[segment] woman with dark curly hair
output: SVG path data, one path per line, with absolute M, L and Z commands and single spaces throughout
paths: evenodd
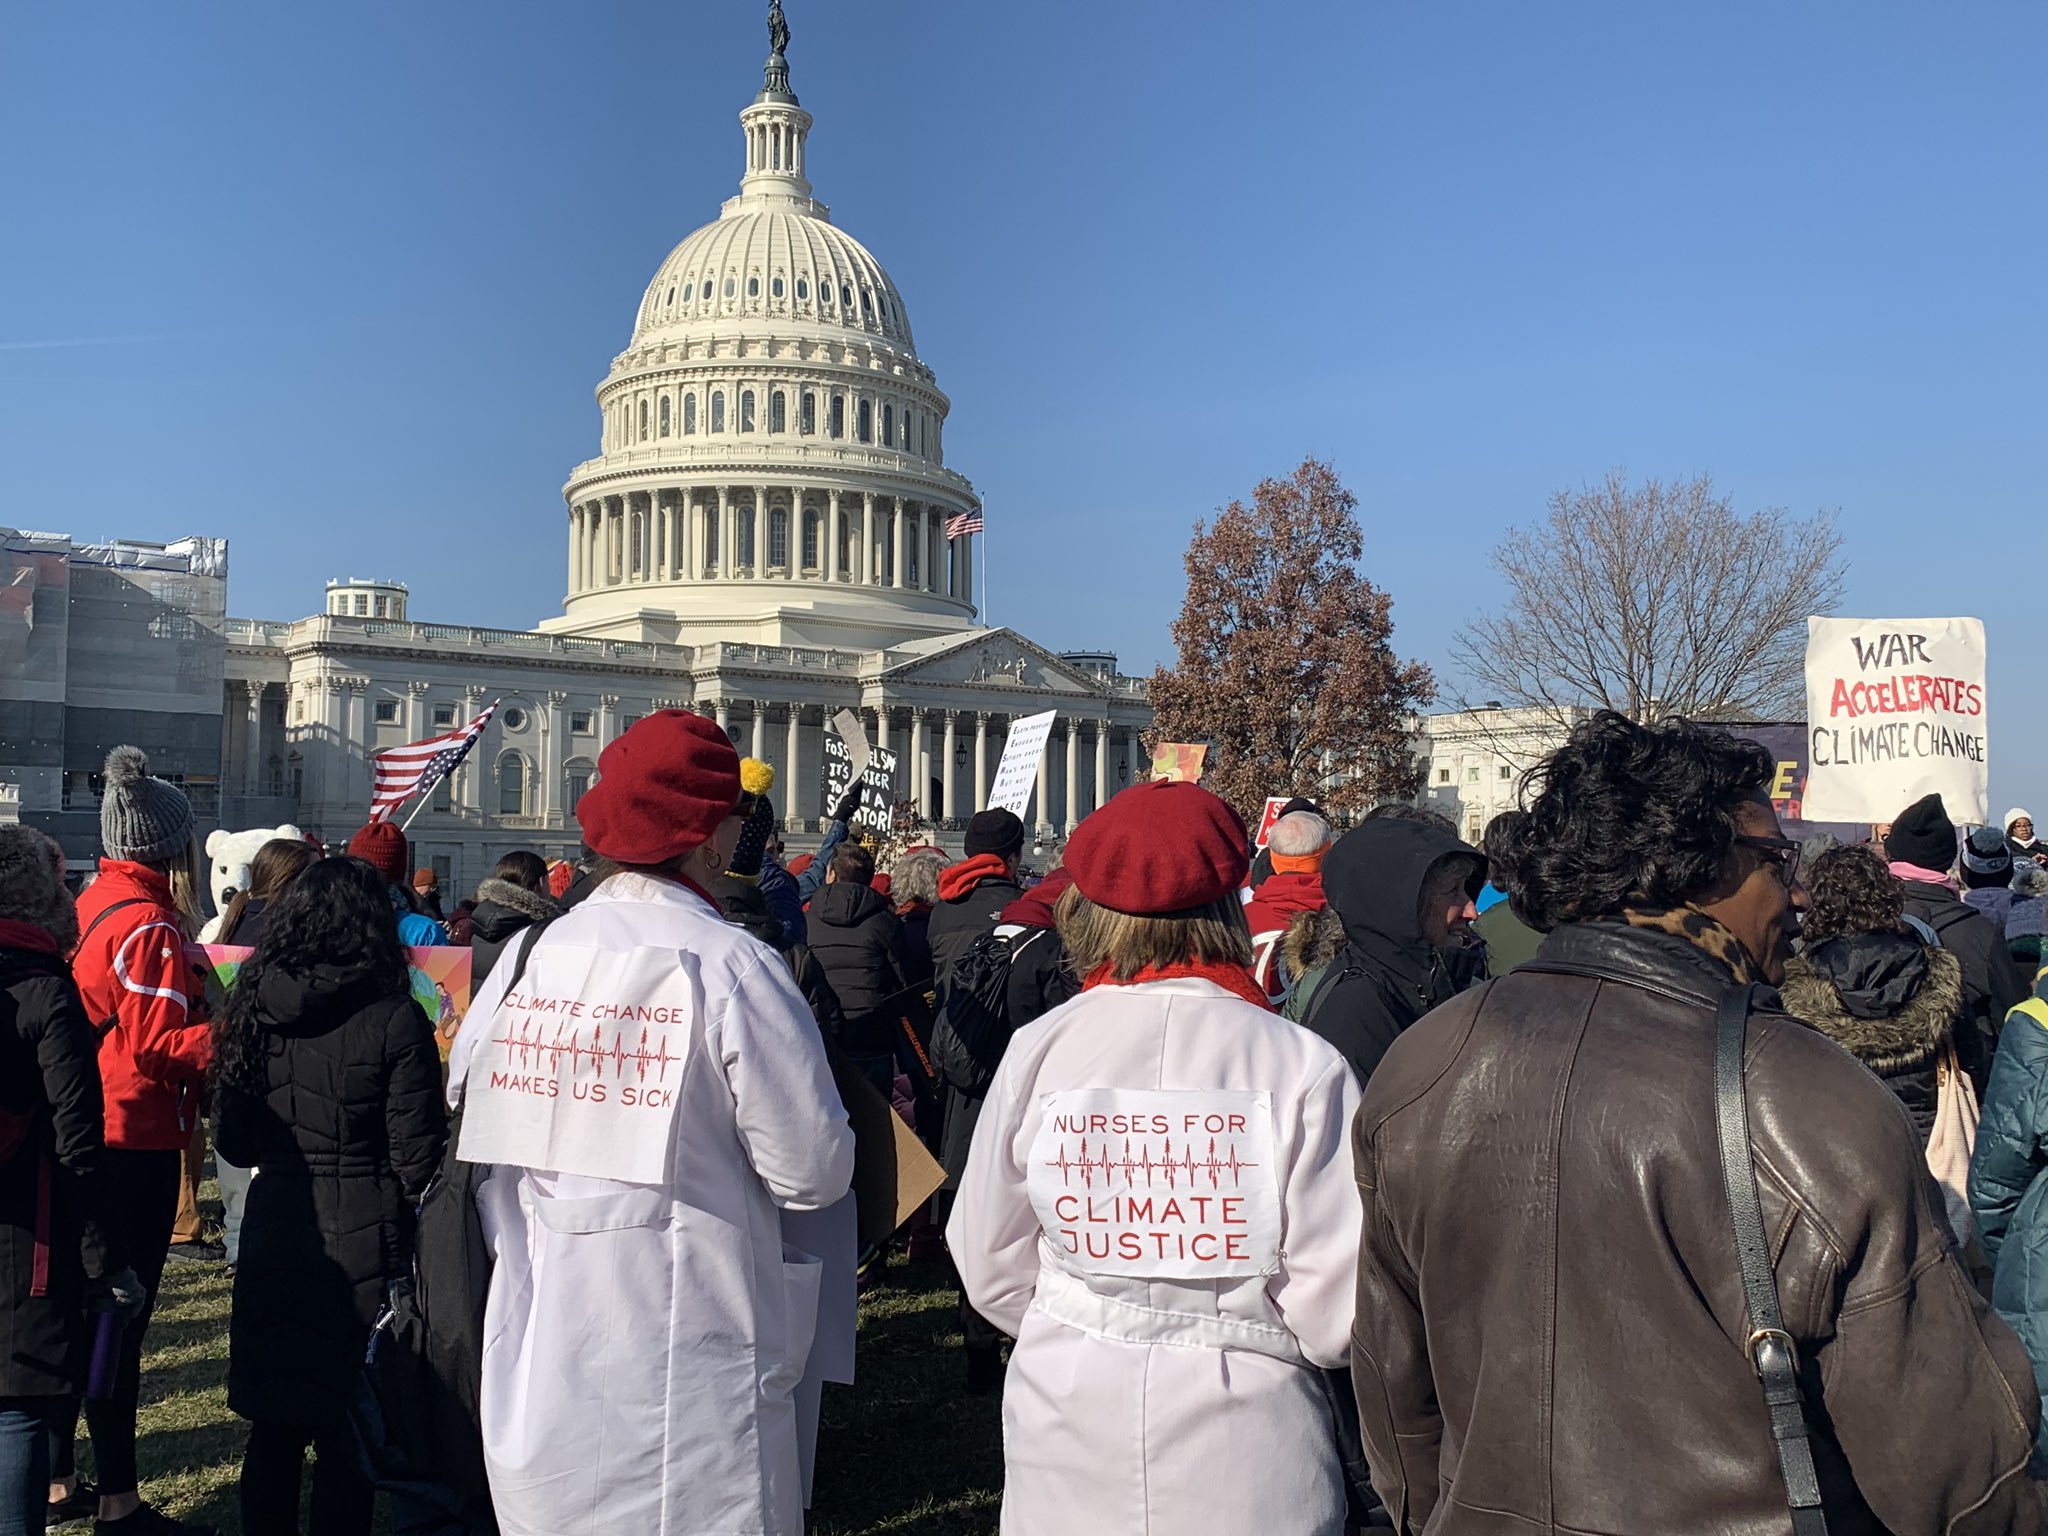
M 1962 969 L 1955 955 L 1926 943 L 1906 925 L 1901 889 L 1881 857 L 1867 845 L 1837 847 L 1821 855 L 1805 875 L 1811 903 L 1802 926 L 1803 952 L 1789 963 L 1781 992 L 1787 1011 L 1828 1035 L 1871 1069 L 1909 1110 L 1924 1147 L 1933 1127 L 1942 1071 L 1959 1069 L 1975 1076 L 1988 1065 L 1961 1058 L 1976 1038 L 1976 1032 L 1955 1030 L 1963 1009 Z
M 252 1424 L 241 1477 L 242 1524 L 250 1533 L 295 1531 L 305 1451 L 315 1447 L 314 1529 L 326 1536 L 369 1531 L 373 1492 L 359 1469 L 346 1411 L 388 1280 L 403 1273 L 411 1250 L 412 1211 L 440 1162 L 446 1133 L 440 1065 L 432 1027 L 413 998 L 383 876 L 360 860 L 342 858 L 312 864 L 271 901 L 254 955 L 242 968 L 215 1029 L 219 1154 L 257 1172 L 248 1196 L 232 1307 L 228 1402 Z
M 1457 1536 L 1499 1531 L 1783 1531 L 1789 1529 L 1786 1465 L 1816 1481 L 1830 1531 L 2040 1532 L 2048 1515 L 2027 1471 L 2038 1404 L 2026 1352 L 1969 1286 L 1937 1208 L 1922 1147 L 1884 1087 L 1845 1052 L 1783 1012 L 1774 999 L 1805 893 L 1767 795 L 1777 766 L 1756 743 L 1678 718 L 1643 726 L 1605 710 L 1580 725 L 1525 785 L 1525 808 L 1495 820 L 1487 850 L 1517 916 L 1547 935 L 1534 960 L 1429 1012 L 1394 1041 L 1370 1081 L 1351 1138 L 1364 1204 L 1352 1359 L 1369 1466 L 1399 1529 Z M 1754 1335 L 1720 1153 L 1715 1042 L 1723 1003 L 1741 1007 L 1745 1033 L 1741 1090 L 1784 1328 Z M 1793 1370 L 1813 1413 L 1781 1463 L 1759 1382 L 1758 1360 Z

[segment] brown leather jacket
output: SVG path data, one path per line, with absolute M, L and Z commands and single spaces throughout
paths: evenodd
M 1557 929 L 1530 966 L 1440 1006 L 1401 1036 L 1372 1078 L 1353 1135 L 1366 1213 L 1352 1359 L 1368 1462 L 1399 1530 L 1436 1536 L 1531 1536 L 1531 1532 L 1782 1535 L 1792 1528 L 1759 1383 L 1744 1355 L 1745 1309 L 1715 1135 L 1713 1064 L 1715 1003 L 1732 979 L 1721 964 L 1674 935 L 1595 923 Z M 2048 1528 L 2039 1487 L 2026 1474 L 2039 1407 L 2026 1353 L 1965 1280 L 1913 1128 L 1893 1096 L 1845 1051 L 1778 1011 L 1763 990 L 1749 1027 L 1746 1076 L 1752 1148 L 1788 1331 L 1799 1341 L 1831 1534 L 2035 1533 Z

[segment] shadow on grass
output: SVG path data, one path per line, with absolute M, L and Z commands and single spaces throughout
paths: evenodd
M 1002 1479 L 1000 1398 L 967 1396 L 958 1315 L 958 1295 L 944 1266 L 918 1265 L 892 1271 L 891 1282 L 863 1297 L 856 1385 L 826 1387 L 811 1531 L 817 1536 L 986 1536 L 996 1530 Z

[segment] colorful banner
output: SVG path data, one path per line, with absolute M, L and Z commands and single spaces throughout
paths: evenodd
M 471 999 L 471 950 L 460 946 L 410 947 L 407 953 L 411 994 L 434 1028 L 444 1058 L 461 1025 Z M 253 955 L 254 949 L 240 946 L 209 945 L 200 947 L 206 962 L 208 1003 L 217 1015 L 243 964 Z
M 1010 725 L 1003 752 L 995 773 L 986 808 L 1006 809 L 1021 818 L 1026 817 L 1047 744 L 1057 711 L 1046 712 L 1013 720 Z
M 1959 823 L 1984 823 L 1989 815 L 1985 630 L 1978 618 L 1838 619 L 1810 617 L 1806 658 L 1808 775 L 1804 809 L 1817 819 L 1866 823 L 1888 822 L 1926 794 L 1940 793 L 1949 817 Z
M 1871 833 L 1868 823 L 1823 822 L 1809 819 L 1805 802 L 1808 775 L 1806 726 L 1801 722 L 1756 725 L 1752 724 L 1726 727 L 1731 733 L 1760 743 L 1772 756 L 1777 767 L 1768 793 L 1784 834 L 1799 840 L 1824 832 L 1850 843 L 1866 841 Z
M 1208 747 L 1206 743 L 1161 743 L 1153 752 L 1149 777 L 1154 780 L 1198 782 L 1202 776 Z

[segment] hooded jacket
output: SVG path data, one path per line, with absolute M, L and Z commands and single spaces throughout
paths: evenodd
M 1473 978 L 1469 952 L 1461 947 L 1432 945 L 1422 934 L 1420 900 L 1428 874 L 1442 859 L 1460 858 L 1470 862 L 1470 888 L 1475 894 L 1485 875 L 1485 857 L 1469 845 L 1429 824 L 1384 816 L 1369 820 L 1340 838 L 1323 863 L 1323 888 L 1344 929 L 1345 943 L 1306 1009 L 1302 1023 L 1338 1049 L 1365 1083 L 1392 1042 L 1421 1015 L 1455 995 Z
M 935 982 L 942 1001 L 950 968 L 978 938 L 992 930 L 1005 906 L 1025 892 L 1005 859 L 993 854 L 980 854 L 945 869 L 939 879 L 940 900 L 928 921 L 927 934 L 932 954 Z
M 90 1021 L 102 1031 L 97 1052 L 106 1110 L 106 1145 L 121 1150 L 183 1150 L 189 1143 L 200 1112 L 200 1090 L 212 1056 L 210 1030 L 203 1003 L 203 981 L 191 957 L 166 876 L 146 865 L 102 858 L 99 877 L 78 899 L 78 917 L 83 938 L 71 966 Z
M 1930 1136 L 1938 1098 L 1937 1067 L 1942 1047 L 1952 1036 L 1963 1009 L 1962 966 L 1955 955 L 1901 934 L 1841 935 L 1812 946 L 1788 964 L 1781 995 L 1786 1011 L 1834 1039 L 1880 1078 L 1909 1111 L 1924 1146 Z
M 471 915 L 471 977 L 472 995 L 490 973 L 508 943 L 535 923 L 550 920 L 560 914 L 561 906 L 550 897 L 533 892 L 510 881 L 493 878 L 479 884 L 477 904 Z
M 844 1015 L 840 1043 L 845 1050 L 855 1055 L 880 1055 L 894 1052 L 897 1019 L 912 1011 L 911 991 L 901 964 L 902 925 L 888 900 L 869 886 L 842 880 L 827 884 L 810 903 L 808 947 L 837 997 Z M 920 995 L 916 1011 L 923 1012 Z
M 1932 928 L 1942 948 L 1955 954 L 1961 964 L 1966 1008 L 1975 1032 L 1966 1043 L 1963 1032 L 1958 1034 L 1958 1050 L 1980 1098 L 1986 1092 L 1989 1065 L 2007 1013 L 2030 995 L 2026 980 L 2009 952 L 2003 929 L 1963 902 L 1946 887 L 1918 881 L 1902 881 L 1905 912 Z
M 415 1204 L 440 1165 L 446 1134 L 440 1059 L 432 1027 L 408 991 L 382 989 L 359 963 L 322 963 L 305 976 L 273 969 L 255 979 L 264 1058 L 261 1085 L 221 1084 L 215 1146 L 223 1159 L 258 1173 L 251 1184 L 241 1232 L 230 1332 L 229 1407 L 243 1416 L 317 1427 L 343 1423 L 372 1326 L 383 1304 L 388 1281 L 409 1273 Z

